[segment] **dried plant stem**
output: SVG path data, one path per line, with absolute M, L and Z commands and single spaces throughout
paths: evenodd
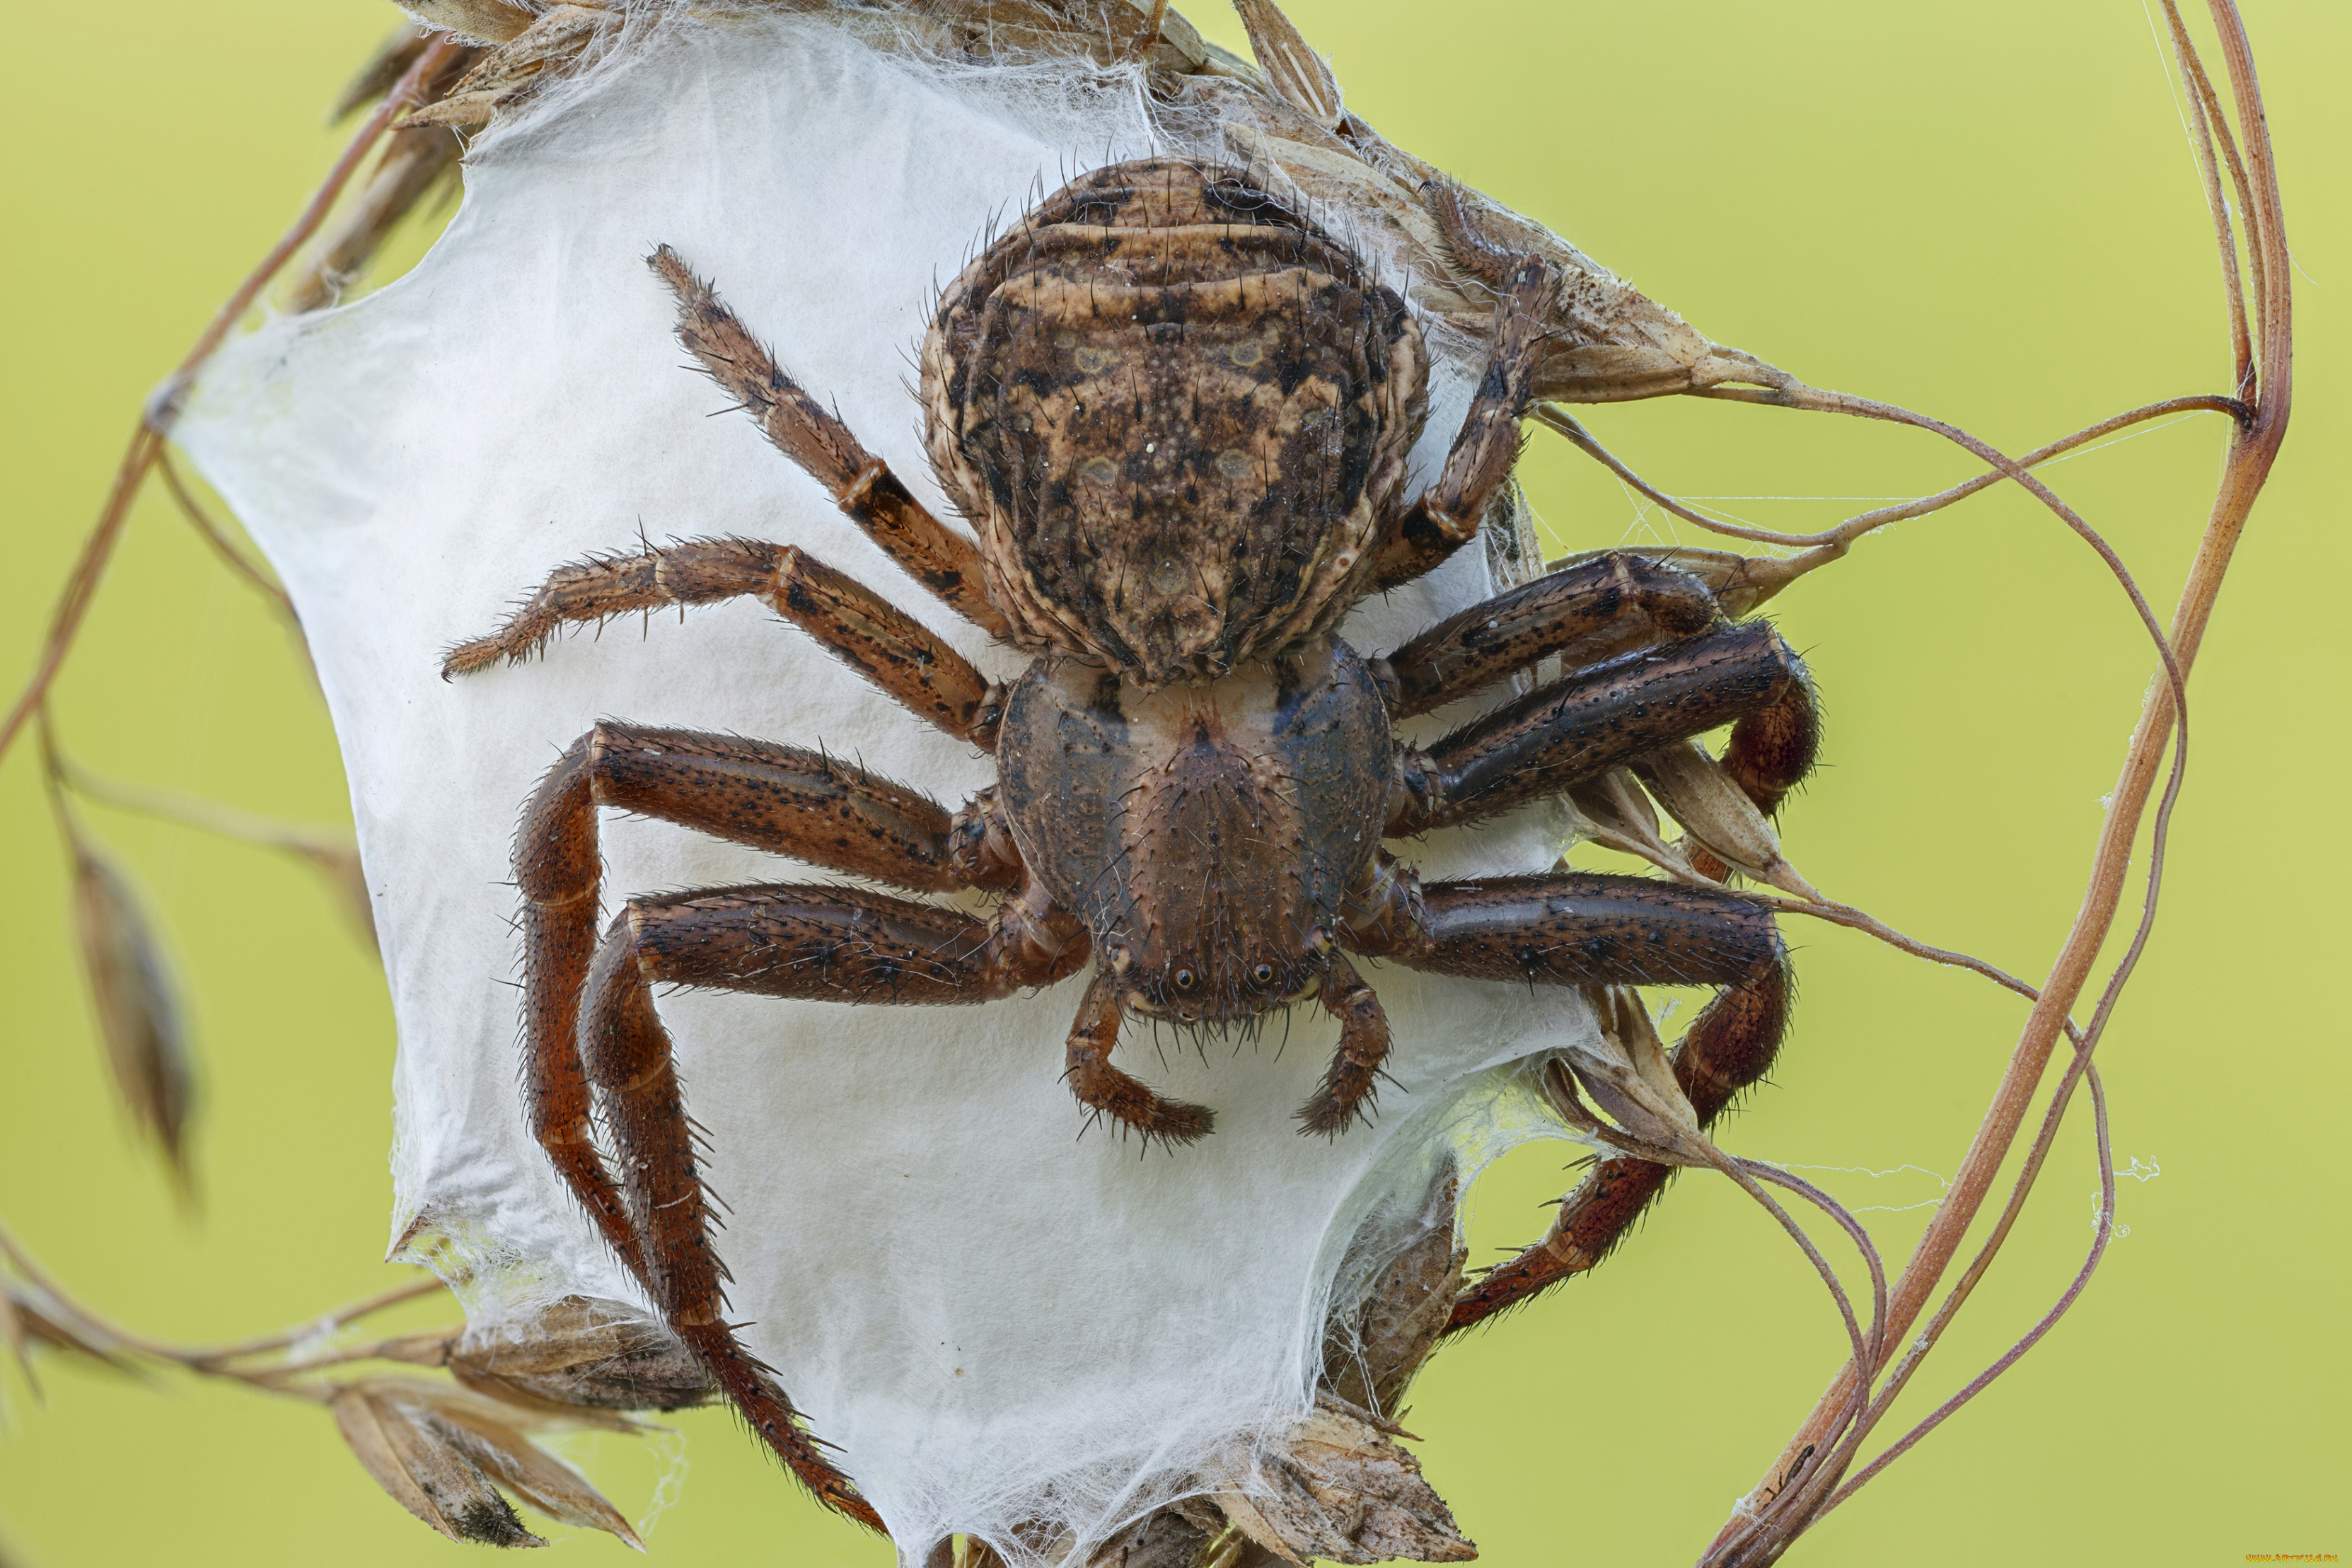
M 4 758 L 37 708 L 41 706 L 73 643 L 150 469 L 155 465 L 179 405 L 197 372 L 282 267 L 319 228 L 341 192 L 395 116 L 457 46 L 446 33 L 434 38 L 362 126 L 292 226 L 228 298 L 167 381 L 150 400 L 132 435 L 100 516 L 60 597 L 35 673 L 0 726 L 0 758 Z
M 80 1305 L 33 1258 L 5 1224 L 0 1221 L 0 1255 L 17 1276 L 70 1311 L 79 1323 L 96 1330 L 120 1348 L 201 1375 L 232 1381 L 267 1392 L 322 1405 L 331 1400 L 338 1389 L 330 1384 L 303 1381 L 322 1369 L 368 1361 L 442 1362 L 459 1332 L 454 1328 L 368 1343 L 318 1356 L 257 1366 L 245 1364 L 260 1355 L 283 1354 L 305 1340 L 322 1337 L 394 1306 L 442 1292 L 446 1287 L 436 1277 L 415 1281 L 332 1310 L 299 1327 L 225 1346 L 181 1347 L 132 1333 Z
M 1732 1180 L 1775 1219 L 1812 1265 L 1836 1305 L 1847 1332 L 1851 1351 L 1858 1363 L 1874 1367 L 1884 1354 L 1884 1329 L 1887 1295 L 1883 1261 L 1865 1228 L 1845 1208 L 1816 1186 L 1774 1166 L 1728 1155 L 1693 1125 L 1670 1145 L 1652 1143 L 1601 1120 L 1584 1104 L 1576 1088 L 1574 1075 L 1556 1061 L 1552 1067 L 1554 1102 L 1586 1135 L 1628 1157 L 1673 1166 L 1707 1166 Z M 1871 1276 L 1873 1290 L 1871 1324 L 1865 1333 L 1853 1310 L 1851 1298 L 1819 1247 L 1782 1205 L 1762 1189 L 1766 1181 L 1795 1192 L 1832 1218 L 1855 1245 Z
M 195 1359 L 213 1364 L 282 1351 L 308 1337 L 355 1322 L 387 1309 L 446 1291 L 445 1281 L 428 1275 L 336 1308 L 313 1322 L 263 1336 L 189 1353 Z
M 2240 214 L 2246 226 L 2254 319 L 2267 320 L 2266 270 L 2262 259 L 2263 225 L 2266 216 L 2276 217 L 2257 199 L 2236 141 L 2203 63 L 2189 37 L 2175 0 L 2163 0 L 2178 62 L 2190 90 L 2200 166 L 2207 179 L 2209 206 L 2212 211 L 2233 329 L 2241 390 L 2252 387 L 2254 366 L 2243 291 L 2240 287 L 2237 249 L 2212 163 L 2216 141 L 2238 198 Z M 2250 141 L 2258 139 L 2266 162 L 2270 152 L 2258 99 L 2249 120 Z M 2241 73 L 2235 60 L 2231 64 L 2234 84 Z M 2252 78 L 2249 57 L 2244 77 Z
M 34 713 L 40 708 L 70 646 L 128 517 L 138 491 L 163 442 L 142 420 L 121 463 L 99 521 L 88 539 L 55 609 L 39 663 L 23 692 L 0 726 L 0 757 L 4 757 Z
M 2233 442 L 2208 523 L 2171 625 L 2167 674 L 2143 707 L 2097 846 L 2084 899 L 1958 1176 L 1895 1288 L 1890 1337 L 1906 1334 L 1958 1250 L 2011 1147 L 2116 914 L 2128 873 L 2131 849 L 2179 714 L 2179 683 L 2194 661 L 2231 558 L 2287 428 L 2292 399 L 2292 312 L 2279 192 L 2250 47 L 2232 0 L 2209 0 L 2231 76 L 2245 145 L 2241 191 L 2247 224 L 2247 268 L 2255 303 L 2257 394 L 2249 399 L 2252 413 Z M 1834 1491 L 1852 1456 L 1852 1443 L 1812 1470 L 1790 1506 L 1776 1519 L 1736 1518 L 1717 1537 L 1705 1561 L 1745 1568 L 1775 1561 L 1825 1507 L 1843 1499 L 1949 1412 L 1941 1409 L 1852 1484 Z M 1866 1384 L 1866 1370 L 1849 1363 L 1767 1473 L 1767 1487 L 1802 1454 L 1814 1454 Z M 2129 952 L 2112 978 L 2077 1059 L 2077 1074 L 2088 1075 L 2088 1055 L 2148 934 L 2146 914 Z M 2021 1344 L 1955 1397 L 1964 1400 L 2005 1368 L 2071 1303 L 2105 1248 L 2102 1239 L 2065 1297 Z M 2157 816 L 2158 842 L 2151 852 L 2151 895 L 2161 867 L 2161 834 L 2179 785 L 2178 751 L 2174 771 Z M 2005 1226 L 1980 1253 L 1956 1294 L 1974 1283 L 2005 1231 Z M 2186 60 L 2196 56 L 2174 12 L 2176 44 Z M 2225 254 L 2233 254 L 2226 210 L 2216 210 Z M 2013 1211 L 2039 1167 L 2031 1160 L 2011 1205 Z M 1922 1337 L 1929 1344 L 1951 1314 L 1948 1309 Z M 2208 120 L 2227 138 L 2221 116 L 2209 110 Z M 2112 1209 L 2111 1177 L 2103 1190 Z
M 60 755 L 55 768 L 59 780 L 79 796 L 101 804 L 193 828 L 243 843 L 280 851 L 314 862 L 354 852 L 349 830 L 290 823 L 175 790 L 119 782 L 92 774 Z
M 1754 528 L 1709 517 L 1648 483 L 1590 434 L 1579 422 L 1558 404 L 1542 404 L 1530 413 L 1535 422 L 1560 434 L 1649 500 L 1678 518 L 1723 536 L 1776 547 L 1807 549 L 1813 555 L 1786 563 L 1801 571 L 1843 555 L 1853 541 L 1887 524 L 1930 515 L 2011 476 L 2003 468 L 1994 467 L 1934 495 L 1860 514 L 1830 529 L 1810 534 L 1795 534 Z M 2210 394 L 2193 394 L 2156 402 L 2112 416 L 2015 459 L 2015 466 L 2029 470 L 2129 426 L 2172 414 L 2200 412 L 2225 413 L 2242 424 L 2252 413 L 2239 399 Z
M 229 569 L 267 597 L 290 623 L 299 627 L 294 608 L 285 590 L 244 554 L 195 500 L 166 446 L 158 451 L 155 461 L 157 470 L 185 518 Z

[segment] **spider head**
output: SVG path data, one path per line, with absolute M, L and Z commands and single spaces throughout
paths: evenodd
M 1115 940 L 1103 949 L 1105 966 L 1118 982 L 1122 1009 L 1186 1027 L 1224 1025 L 1242 1021 L 1314 996 L 1328 969 L 1329 936 L 1318 927 L 1302 943 L 1255 945 L 1236 932 L 1231 948 L 1196 943 L 1147 956 L 1139 952 L 1140 943 Z

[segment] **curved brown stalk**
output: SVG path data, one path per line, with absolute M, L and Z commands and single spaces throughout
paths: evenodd
M 2135 840 L 2179 715 L 2177 686 L 2166 681 L 2153 690 L 2134 733 L 2096 850 L 2085 897 L 1958 1176 L 1894 1290 L 1890 1337 L 1906 1334 L 1958 1250 L 2011 1145 L 2118 910 Z M 2287 429 L 2292 400 L 2292 306 L 2278 185 L 2251 48 L 2231 0 L 2210 0 L 2240 112 L 2247 221 L 2247 271 L 2256 304 L 2253 416 L 2235 440 L 2172 624 L 2171 659 L 2182 675 L 2192 667 L 2231 559 Z M 1789 1513 L 1759 1530 L 1738 1519 L 1717 1537 L 1707 1562 L 1745 1568 L 1775 1561 L 1828 1502 L 1843 1475 L 1841 1459 L 1822 1465 Z M 1767 1473 L 1766 1484 L 1788 1472 L 1795 1455 L 1820 1451 L 1822 1437 L 1865 1384 L 1859 1368 L 1849 1363 Z M 2118 966 L 2094 1025 L 2103 1026 L 2128 969 Z M 2158 814 L 2160 827 L 2177 790 L 2177 756 L 2174 783 Z M 2127 963 L 2144 946 L 2145 918 Z M 2175 38 L 2190 58 L 2184 33 Z M 2227 213 L 2215 215 L 2227 233 Z
M 1991 467 L 1966 481 L 1929 496 L 1859 514 L 1827 530 L 1799 535 L 1756 528 L 1709 517 L 1652 486 L 1595 439 L 1560 405 L 1542 404 L 1531 412 L 1530 418 L 1569 439 L 1643 497 L 1677 518 L 1722 536 L 1771 546 L 1811 550 L 1822 559 L 1834 559 L 1856 539 L 1889 523 L 1927 516 L 2011 476 L 2000 467 Z M 2018 468 L 2031 469 L 2127 427 L 2170 414 L 2198 412 L 2225 413 L 2242 424 L 2252 413 L 2239 399 L 2210 394 L 2192 394 L 2157 402 L 2116 414 L 2015 459 Z M 1801 558 L 1784 564 L 1802 571 L 1820 562 Z
M 184 516 L 226 565 L 257 591 L 268 597 L 284 618 L 299 628 L 299 620 L 286 591 L 244 554 L 196 500 L 165 445 L 156 452 L 155 467 Z
M 133 1333 L 80 1305 L 44 1270 L 4 1224 L 0 1222 L 0 1258 L 19 1279 L 41 1291 L 45 1305 L 69 1317 L 68 1333 L 109 1350 L 173 1364 L 198 1375 L 229 1380 L 272 1394 L 325 1405 L 336 1389 L 298 1380 L 325 1367 L 383 1360 L 432 1362 L 434 1348 L 454 1340 L 457 1329 L 373 1342 L 319 1356 L 257 1366 L 238 1364 L 262 1355 L 281 1354 L 303 1341 L 328 1334 L 392 1307 L 443 1291 L 447 1287 L 436 1277 L 415 1280 L 338 1308 L 287 1331 L 221 1346 L 184 1348 Z
M 178 407 L 194 376 L 270 282 L 326 218 L 335 201 L 394 119 L 457 45 L 445 34 L 436 36 L 364 122 L 293 225 L 224 305 L 142 413 L 102 508 L 56 607 L 36 670 L 0 726 L 0 758 L 4 758 L 46 696 L 68 654 L 127 521 L 142 485 L 156 462 Z

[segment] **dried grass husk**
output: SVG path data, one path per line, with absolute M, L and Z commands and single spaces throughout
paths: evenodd
M 193 1186 L 186 1136 L 195 1101 L 195 1078 L 179 994 L 152 926 L 123 874 L 77 836 L 70 844 L 74 858 L 73 899 L 79 941 L 109 1068 L 119 1097 L 141 1132 L 157 1145 L 184 1193 Z
M 602 1530 L 641 1550 L 642 1542 L 618 1511 L 574 1471 L 529 1441 L 516 1424 L 520 1411 L 446 1385 L 411 1378 L 382 1377 L 359 1380 L 337 1390 L 330 1404 L 346 1444 L 381 1487 L 415 1516 L 452 1539 L 510 1548 L 547 1544 L 525 1528 L 500 1488 L 562 1522 Z
M 446 30 L 464 39 L 489 43 L 506 42 L 526 30 L 535 18 L 535 7 L 512 0 L 400 0 L 403 9 L 426 26 Z

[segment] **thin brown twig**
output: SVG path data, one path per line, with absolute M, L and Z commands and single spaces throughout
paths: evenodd
M 2178 58 L 2204 122 L 2216 142 L 2239 199 L 2238 210 L 2244 223 L 2248 281 L 2252 287 L 2253 318 L 2258 320 L 2266 318 L 2268 277 L 2262 237 L 2263 204 L 2255 200 L 2248 172 L 2215 89 L 2173 0 L 2163 0 Z M 2237 247 L 2227 240 L 2228 208 L 2209 191 L 2209 203 L 2214 204 L 2217 226 L 2224 232 L 2223 247 L 2233 268 Z M 2234 311 L 2242 313 L 2247 306 L 2242 296 L 2234 303 Z M 2212 149 L 2200 145 L 2200 154 L 2210 162 Z M 2267 134 L 2263 138 L 2267 157 Z M 2251 359 L 2242 369 L 2252 370 Z M 2242 388 L 2252 382 L 2241 380 Z
M 2103 1259 L 2114 1209 L 2115 1179 L 2103 1085 L 2091 1063 L 2092 1040 L 2078 1037 L 2076 1060 L 2045 1110 L 2043 1123 L 1995 1228 L 1921 1334 L 1913 1341 L 1902 1361 L 1891 1370 L 1866 1413 L 1855 1443 L 1883 1418 L 1983 1276 L 2019 1218 L 2052 1149 L 2076 1083 L 2087 1081 L 2093 1094 L 2096 1148 L 2105 1205 L 2092 1250 L 2068 1289 L 2037 1324 L 1989 1368 L 1822 1501 L 1819 1512 L 1833 1508 L 1965 1404 L 2042 1338 L 2073 1305 Z
M 262 1336 L 189 1352 L 191 1359 L 215 1364 L 284 1350 L 323 1331 L 331 1332 L 405 1302 L 444 1291 L 447 1285 L 436 1277 L 427 1276 L 394 1287 L 332 1310 L 306 1323 Z
M 2226 199 L 2221 185 L 2221 169 L 2215 147 L 2214 133 L 2218 105 L 2212 101 L 2210 85 L 2192 65 L 2193 55 L 2182 47 L 2187 34 L 2172 0 L 2164 0 L 2174 35 L 2177 67 L 2188 94 L 2192 143 L 2214 227 L 2231 334 L 2231 349 L 2235 370 L 2233 384 L 2242 397 L 2253 386 L 2253 356 L 2245 297 L 2240 274 L 2238 254 Z
M 2029 492 L 2095 550 L 2123 590 L 2158 652 L 2174 701 L 2183 716 L 2182 746 L 2185 750 L 2186 687 L 2184 674 L 2163 626 L 2118 554 L 2099 531 L 2020 463 L 1957 425 L 1894 404 L 1811 386 L 1757 361 L 1759 371 L 1769 373 L 1771 385 L 1755 388 L 1713 387 L 1692 395 L 1747 402 L 1805 412 L 1835 413 L 1906 425 L 1938 435 L 1968 451 Z
M 248 845 L 278 851 L 314 862 L 326 856 L 353 853 L 352 835 L 348 829 L 287 822 L 179 791 L 110 779 L 92 773 L 58 752 L 54 770 L 60 782 L 74 793 L 100 804 L 195 829 Z
M 1826 897 L 1798 875 L 1793 885 L 1811 890 L 1810 896 L 1767 891 L 1752 886 L 1735 887 L 1696 870 L 1687 858 L 1675 853 L 1667 846 L 1611 832 L 1595 836 L 1594 841 L 1644 860 L 1680 882 L 1721 892 L 1789 914 L 1801 915 L 1858 930 L 1904 953 L 1934 963 L 1974 972 L 2032 1002 L 2041 994 L 2031 985 L 1986 960 L 1960 951 L 1942 948 L 1915 938 L 1854 906 Z M 1784 861 L 1781 867 L 1793 874 L 1795 869 Z
M 99 517 L 60 596 L 34 674 L 0 726 L 0 758 L 4 758 L 47 693 L 64 662 L 130 516 L 132 505 L 194 376 L 283 266 L 320 225 L 338 196 L 392 120 L 455 45 L 447 34 L 436 36 L 360 129 L 294 224 L 229 298 L 170 377 L 143 409 Z
M 186 519 L 232 570 L 269 599 L 289 622 L 299 626 L 291 601 L 283 588 L 239 550 L 195 499 L 166 445 L 157 451 L 156 469 Z
M 1936 494 L 1857 515 L 1832 528 L 1811 534 L 1794 534 L 1755 528 L 1706 517 L 1651 485 L 1591 436 L 1577 420 L 1557 404 L 1541 404 L 1529 417 L 1569 439 L 1645 497 L 1676 517 L 1722 536 L 1773 546 L 1841 554 L 1857 538 L 1890 523 L 1924 517 L 2011 477 L 1996 466 Z M 2031 469 L 2128 426 L 2173 413 L 2211 412 L 2227 413 L 2242 424 L 2250 412 L 2239 399 L 2211 394 L 2191 394 L 2155 402 L 2118 413 L 2017 458 L 2018 467 Z
M 131 511 L 133 501 L 162 440 L 142 422 L 134 434 L 117 473 L 99 521 L 87 540 L 58 602 L 37 668 L 0 727 L 0 757 L 4 757 L 35 711 L 41 706 L 68 650 Z
M 353 1346 L 310 1360 L 261 1367 L 236 1364 L 254 1356 L 289 1349 L 307 1338 L 332 1333 L 388 1308 L 446 1290 L 437 1277 L 411 1281 L 336 1309 L 296 1329 L 225 1346 L 186 1348 L 139 1334 L 83 1306 L 39 1265 L 4 1223 L 0 1221 L 0 1251 L 16 1274 L 128 1351 L 204 1375 L 226 1379 L 268 1392 L 315 1403 L 326 1403 L 334 1393 L 332 1386 L 304 1383 L 299 1379 L 322 1368 L 371 1360 L 417 1361 L 416 1354 L 383 1354 L 414 1348 L 420 1336 L 409 1335 Z M 455 1337 L 454 1328 L 423 1337 Z
M 1906 1333 L 1976 1215 L 2038 1086 L 2052 1049 L 2111 928 L 2128 872 L 2130 851 L 2179 712 L 2178 680 L 2160 683 L 2143 707 L 2098 843 L 2084 900 L 1953 1186 L 1895 1287 L 1894 1334 Z M 2210 0 L 2239 106 L 2246 149 L 2249 268 L 2257 297 L 2259 394 L 2252 400 L 2254 417 L 2237 435 L 2171 626 L 2172 675 L 2191 668 L 2231 558 L 2284 435 L 2292 407 L 2292 306 L 2279 193 L 2251 48 L 2232 0 Z M 1773 1562 L 1805 1526 L 1825 1497 L 1816 1486 L 1809 1507 L 1763 1536 L 1736 1521 L 1718 1536 L 1708 1561 L 1748 1564 Z M 1847 1365 L 1767 1474 L 1766 1484 L 1785 1471 L 1790 1455 L 1817 1449 L 1818 1436 L 1847 1407 L 1858 1385 L 1857 1368 Z M 2179 792 L 2180 759 L 2178 748 L 2158 825 L 2161 827 Z M 2126 972 L 2119 967 L 2095 1021 L 2105 1024 Z M 2143 949 L 2147 925 L 2145 915 L 2130 957 Z M 1835 1484 L 1835 1467 L 1822 1466 L 1822 1484 Z
M 1801 1449 L 1769 1499 L 1717 1543 L 1717 1552 L 1734 1550 L 1781 1511 L 1803 1505 L 1806 1490 L 1790 1491 L 1790 1484 L 1801 1470 L 1809 1482 L 1841 1471 L 1885 1414 L 1995 1258 L 2029 1197 L 2050 1152 L 2074 1086 L 2089 1070 L 2090 1056 L 2128 970 L 2120 965 L 2089 1032 L 2068 1021 L 2064 1029 L 2076 1046 L 2077 1063 L 2059 1087 L 1999 1223 L 1924 1333 L 1913 1341 L 1884 1386 L 1865 1408 L 1856 1409 L 1863 1385 L 1859 1382 L 1812 1448 Z M 2037 989 L 1983 959 L 1919 942 L 1860 910 L 1821 896 L 1793 898 L 1746 888 L 1740 895 L 1788 913 L 1805 915 L 1853 927 L 1915 956 L 1976 972 L 2031 1001 L 2039 999 Z M 2037 1343 L 2077 1300 L 2105 1254 L 2104 1232 L 2071 1286 L 2042 1321 L 1990 1368 L 1872 1465 L 1867 1474 L 1839 1490 L 1811 1513 L 1825 1511 L 1965 1404 Z M 1659 847 L 1629 840 L 1618 844 L 1693 885 L 1724 887 Z M 2112 1193 L 2113 1173 L 2102 1102 L 2099 1156 L 2105 1189 Z M 2151 875 L 2160 878 L 2162 841 L 2176 790 L 2168 790 L 2157 831 L 2158 852 Z M 2151 930 L 2152 899 L 2136 934 L 2134 956 Z M 1814 1455 L 1822 1444 L 1834 1446 L 1830 1458 L 1813 1465 Z M 2095 1096 L 2101 1092 L 2095 1074 L 2091 1076 Z
M 1812 1264 L 1841 1313 L 1854 1357 L 1874 1365 L 1884 1350 L 1883 1328 L 1887 1297 L 1883 1262 L 1866 1229 L 1853 1216 L 1820 1188 L 1774 1166 L 1728 1155 L 1701 1132 L 1693 1130 L 1675 1147 L 1657 1145 L 1605 1123 L 1584 1105 L 1566 1065 L 1555 1061 L 1552 1067 L 1554 1092 L 1574 1113 L 1570 1120 L 1594 1140 L 1631 1158 L 1672 1165 L 1704 1164 L 1732 1180 L 1774 1218 Z M 1787 1187 L 1823 1211 L 1848 1235 L 1864 1261 L 1874 1283 L 1870 1328 L 1864 1332 L 1842 1281 L 1817 1245 L 1783 1206 L 1761 1189 L 1759 1179 Z

